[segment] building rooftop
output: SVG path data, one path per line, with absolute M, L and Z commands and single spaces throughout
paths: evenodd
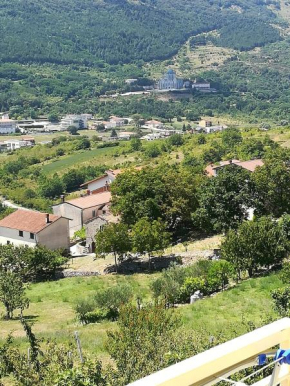
M 95 182 L 104 178 L 107 177 L 111 176 L 112 177 L 116 177 L 120 174 L 126 170 L 127 169 L 118 169 L 112 170 L 114 169 L 108 169 L 104 174 L 92 180 L 86 182 L 79 187 L 84 187 L 91 183 Z M 133 168 L 136 170 L 141 170 L 142 168 L 142 166 L 137 166 Z M 130 134 L 132 134 L 131 132 Z
M 233 164 L 241 167 L 251 172 L 254 172 L 257 167 L 265 165 L 262 159 L 257 159 L 246 161 L 242 161 L 233 159 L 233 160 L 228 161 L 224 161 L 218 162 L 220 163 L 216 165 L 212 165 L 212 164 L 207 166 L 206 169 L 207 174 L 211 176 L 216 176 L 215 172 L 216 170 L 228 165 Z
M 150 120 L 145 122 L 147 124 L 159 124 L 163 123 L 157 120 Z
M 56 221 L 61 217 L 59 216 L 49 214 L 49 223 L 47 223 L 47 214 L 35 211 L 18 209 L 17 211 L 9 215 L 0 221 L 0 227 L 2 227 L 19 230 L 32 233 L 37 233 Z
M 87 196 L 78 198 L 72 200 L 66 201 L 66 202 L 82 209 L 85 209 L 104 204 L 109 203 L 111 200 L 111 194 L 108 190 L 107 192 L 104 192 Z
M 11 123 L 16 122 L 14 120 L 5 118 L 1 118 L 3 119 L 0 119 L 0 123 Z

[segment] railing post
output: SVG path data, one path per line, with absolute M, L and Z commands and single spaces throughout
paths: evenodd
M 280 386 L 290 386 L 290 365 L 286 364 L 284 364 L 283 369 L 279 370 L 282 371 L 283 371 L 283 375 L 286 374 L 288 374 L 288 377 L 282 381 L 281 380 Z M 283 349 L 287 350 L 290 349 L 290 330 L 289 333 L 289 337 L 287 340 L 280 343 L 280 348 Z

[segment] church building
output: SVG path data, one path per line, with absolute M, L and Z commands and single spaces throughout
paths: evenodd
M 183 88 L 183 79 L 179 78 L 176 77 L 176 73 L 171 69 L 170 68 L 158 82 L 157 86 L 159 90 L 181 89 Z

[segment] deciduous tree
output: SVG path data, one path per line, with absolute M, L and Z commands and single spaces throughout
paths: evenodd
M 29 301 L 27 297 L 25 297 L 25 286 L 21 278 L 18 274 L 11 272 L 3 272 L 3 270 L 0 274 L 0 302 L 4 305 L 6 312 L 6 319 L 13 319 L 13 314 L 16 309 L 19 309 L 21 313 L 26 307 L 27 309 L 29 305 Z
M 131 248 L 129 233 L 127 225 L 122 223 L 110 224 L 106 225 L 102 231 L 97 232 L 95 239 L 96 239 L 96 254 L 100 256 L 104 256 L 105 254 L 114 253 L 116 272 L 118 269 L 117 258 L 122 256 L 128 252 Z

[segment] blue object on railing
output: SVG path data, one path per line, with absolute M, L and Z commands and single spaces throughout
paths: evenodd
M 261 366 L 265 364 L 266 364 L 267 359 L 267 355 L 265 354 L 260 354 L 258 357 L 258 365 Z
M 278 362 L 281 364 L 286 364 L 290 365 L 290 349 L 286 350 L 279 349 L 276 354 L 274 360 L 278 360 L 280 357 L 281 359 L 282 360 Z

